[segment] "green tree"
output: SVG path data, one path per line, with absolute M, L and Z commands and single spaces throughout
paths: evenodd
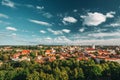
M 109 65 L 111 74 L 111 78 L 112 80 L 116 80 L 120 79 L 120 64 L 116 62 L 110 62 Z
M 0 71 L 0 80 L 5 80 L 5 77 L 6 71 L 2 71 L 4 70 Z
M 74 80 L 84 80 L 84 74 L 82 68 L 76 68 L 73 70 Z
M 13 80 L 13 79 L 16 75 L 17 74 L 14 70 L 12 71 L 7 71 L 5 75 L 5 80 Z
M 46 74 L 46 76 L 45 80 L 55 80 L 57 79 L 54 79 L 53 75 L 51 74 Z
M 54 76 L 56 80 L 68 80 L 69 78 L 67 72 L 65 70 L 61 70 L 60 72 L 60 70 L 57 66 L 53 71 Z
M 100 65 L 97 65 L 93 64 L 95 65 L 86 66 L 84 70 L 84 75 L 85 73 L 86 80 L 95 80 L 100 78 L 102 74 L 102 69 Z
M 26 80 L 40 80 L 39 77 L 39 73 L 35 71 L 31 74 L 27 75 L 27 76 Z
M 10 60 L 9 55 L 5 54 L 2 55 L 2 60 L 5 61 L 6 61 Z
M 30 55 L 33 59 L 37 56 L 36 55 L 35 53 L 30 53 Z
M 17 68 L 16 70 L 15 68 L 16 73 L 15 78 L 14 76 L 13 80 L 26 80 L 27 75 L 29 75 L 29 73 L 28 69 L 21 68 Z
M 51 73 L 51 69 L 52 70 L 50 66 L 51 65 L 45 65 L 43 68 L 44 72 L 47 73 Z
M 46 75 L 42 70 L 39 75 L 39 80 L 46 80 Z

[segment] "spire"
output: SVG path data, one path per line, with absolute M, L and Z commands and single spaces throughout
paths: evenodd
M 95 45 L 93 43 L 92 48 L 95 49 Z

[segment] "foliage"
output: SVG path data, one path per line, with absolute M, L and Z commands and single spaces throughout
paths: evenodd
M 120 64 L 119 64 L 115 62 L 103 62 L 99 64 L 95 63 L 94 60 L 82 61 L 78 61 L 74 59 L 70 58 L 72 59 L 64 60 L 58 60 L 51 62 L 50 62 L 43 64 L 39 64 L 35 62 L 24 61 L 18 62 L 3 62 L 3 63 L 0 67 L 0 80 L 116 80 L 120 79 Z

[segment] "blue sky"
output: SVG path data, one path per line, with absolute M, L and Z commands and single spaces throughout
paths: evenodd
M 37 0 L 0 0 L 0 45 L 26 45 L 47 44 L 66 44 L 89 45 L 93 44 L 100 45 L 120 45 L 120 1 L 118 0 L 90 0 L 92 1 L 86 0 Z

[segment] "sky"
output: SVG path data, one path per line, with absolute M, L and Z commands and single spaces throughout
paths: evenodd
M 100 45 L 120 45 L 120 1 L 118 0 L 0 0 L 0 45 L 35 45 L 39 44 L 54 45 L 93 45 L 91 44 Z

